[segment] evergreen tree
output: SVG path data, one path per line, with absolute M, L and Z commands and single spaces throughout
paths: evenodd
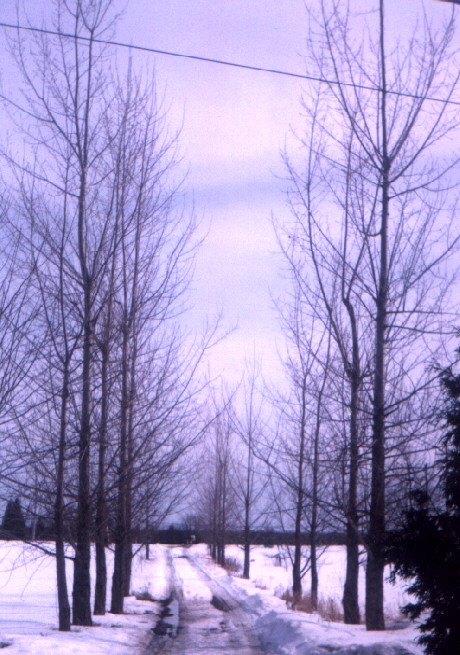
M 402 612 L 414 619 L 423 616 L 419 628 L 423 634 L 418 640 L 428 655 L 457 655 L 460 651 L 460 431 L 460 374 L 455 375 L 450 367 L 440 377 L 447 396 L 446 406 L 442 414 L 446 424 L 446 433 L 444 438 L 445 456 L 440 462 L 442 471 L 442 488 L 445 504 L 443 510 L 436 510 L 427 492 L 420 490 L 414 493 L 414 507 L 406 513 L 403 528 L 390 534 L 387 552 L 388 559 L 395 564 L 395 573 L 410 581 L 408 591 L 416 597 L 416 601 L 405 606 Z
M 2 530 L 6 538 L 25 539 L 26 526 L 19 498 L 12 501 L 8 501 L 2 522 Z

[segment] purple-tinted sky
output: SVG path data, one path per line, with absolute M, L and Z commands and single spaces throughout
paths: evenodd
M 226 327 L 238 323 L 239 327 L 211 356 L 212 369 L 234 379 L 238 377 L 245 356 L 256 350 L 263 358 L 267 369 L 277 370 L 276 346 L 282 342 L 269 290 L 276 296 L 281 290 L 275 240 L 271 228 L 271 213 L 281 216 L 285 211 L 280 177 L 283 173 L 280 154 L 291 127 L 301 129 L 299 98 L 305 81 L 158 55 L 135 54 L 135 66 L 155 66 L 159 91 L 169 107 L 169 120 L 174 128 L 184 122 L 179 146 L 190 172 L 185 187 L 194 198 L 197 215 L 209 229 L 209 235 L 198 257 L 190 320 L 196 325 L 222 308 Z M 130 0 L 117 29 L 117 39 L 138 45 L 304 73 L 302 55 L 305 50 L 306 16 L 303 0 Z M 434 18 L 447 15 L 451 9 L 450 5 L 429 0 L 387 0 L 387 12 L 395 29 L 404 37 L 404 28 L 415 11 L 424 5 L 428 14 Z M 27 4 L 29 15 L 38 22 L 51 4 L 50 0 Z M 1 0 L 0 21 L 11 22 L 15 19 L 14 0 Z M 3 46 L 0 41 L 0 70 Z

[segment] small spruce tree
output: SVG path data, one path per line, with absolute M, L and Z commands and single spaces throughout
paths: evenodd
M 2 522 L 2 530 L 6 538 L 21 539 L 25 539 L 26 526 L 19 498 L 12 501 L 8 501 Z
M 407 590 L 417 599 L 403 608 L 404 613 L 413 619 L 422 618 L 419 628 L 423 635 L 418 639 L 427 655 L 459 655 L 460 651 L 460 375 L 454 375 L 450 367 L 440 377 L 447 396 L 446 407 L 442 413 L 447 429 L 444 439 L 445 455 L 441 461 L 442 477 L 442 488 L 445 504 L 441 510 L 436 509 L 425 489 L 413 493 L 414 507 L 407 512 L 401 529 L 390 534 L 388 542 L 387 555 L 389 561 L 394 563 L 396 573 L 410 582 Z

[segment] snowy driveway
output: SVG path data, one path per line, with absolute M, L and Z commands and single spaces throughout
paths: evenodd
M 228 578 L 221 581 L 212 577 L 193 559 L 184 554 L 173 557 L 173 567 L 175 579 L 175 592 L 179 603 L 173 603 L 164 621 L 171 626 L 166 635 L 155 635 L 146 651 L 146 655 L 194 655 L 206 653 L 214 653 L 248 655 L 261 655 L 266 652 L 260 647 L 254 625 L 254 617 L 243 604 L 237 588 L 233 588 Z M 175 615 L 177 604 L 179 616 Z M 174 638 L 170 636 L 171 631 Z
M 201 654 L 244 655 L 344 655 L 414 655 L 423 652 L 414 644 L 414 631 L 388 631 L 384 633 L 366 633 L 364 626 L 348 626 L 323 620 L 319 615 L 307 615 L 289 610 L 284 602 L 264 591 L 254 588 L 252 584 L 230 576 L 222 569 L 211 563 L 209 559 L 193 549 L 170 547 L 168 551 L 169 568 L 174 597 L 166 610 L 159 634 L 154 635 L 142 655 L 197 655 Z

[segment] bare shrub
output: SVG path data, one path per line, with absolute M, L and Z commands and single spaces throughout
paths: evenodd
M 306 594 L 301 597 L 299 601 L 295 601 L 291 590 L 287 590 L 281 595 L 281 599 L 286 601 L 287 605 L 292 609 L 310 614 L 314 612 L 310 594 Z
M 336 622 L 343 622 L 343 613 L 340 605 L 338 601 L 332 598 L 320 598 L 318 604 L 318 612 L 320 616 L 326 620 Z
M 154 602 L 155 600 L 152 596 L 149 591 L 145 590 L 142 591 L 135 594 L 135 598 L 138 600 L 145 601 L 150 601 Z
M 323 619 L 335 622 L 343 622 L 343 613 L 340 605 L 338 601 L 332 598 L 326 598 L 322 597 L 319 599 L 317 612 Z M 286 601 L 287 605 L 293 610 L 311 614 L 315 612 L 310 593 L 302 595 L 301 599 L 295 602 L 293 597 L 292 590 L 287 590 L 281 595 L 281 599 Z
M 242 568 L 240 562 L 236 559 L 232 557 L 226 557 L 224 563 L 223 568 L 229 573 L 241 573 Z

